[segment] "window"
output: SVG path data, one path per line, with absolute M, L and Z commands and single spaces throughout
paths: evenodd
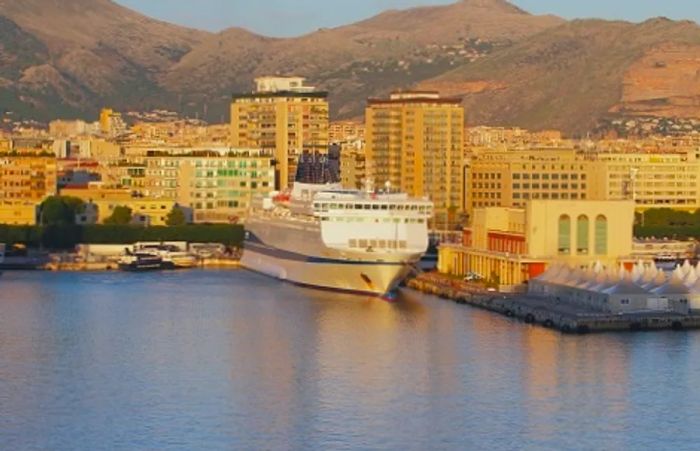
M 559 218 L 558 231 L 558 248 L 559 254 L 563 255 L 567 255 L 571 253 L 571 218 L 567 215 L 563 215 Z
M 580 255 L 587 255 L 589 252 L 589 221 L 588 216 L 582 215 L 577 218 L 577 253 Z
M 595 251 L 596 255 L 607 255 L 608 251 L 608 230 L 607 217 L 601 215 L 596 218 L 595 227 Z

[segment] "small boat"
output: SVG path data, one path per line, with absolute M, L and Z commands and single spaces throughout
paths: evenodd
M 35 251 L 30 251 L 24 244 L 17 244 L 10 246 L 0 243 L 0 270 L 35 270 L 43 268 L 50 261 L 48 253 Z
M 192 268 L 197 266 L 197 258 L 193 255 L 187 252 L 184 252 L 175 246 L 167 245 L 158 245 L 156 246 L 148 245 L 137 248 L 137 252 L 145 254 L 155 255 L 161 258 L 163 269 L 183 269 Z
M 125 271 L 141 272 L 142 271 L 152 271 L 165 269 L 163 260 L 160 256 L 150 253 L 143 253 L 137 252 L 135 253 L 129 252 L 119 259 L 118 264 L 119 269 Z

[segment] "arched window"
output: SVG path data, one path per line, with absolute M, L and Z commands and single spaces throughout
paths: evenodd
M 558 248 L 559 254 L 566 255 L 571 254 L 571 218 L 567 215 L 563 215 L 559 217 L 558 232 Z
M 589 221 L 588 216 L 582 215 L 577 218 L 577 254 L 582 255 L 588 255 L 589 251 Z
M 596 218 L 595 225 L 595 251 L 596 255 L 607 255 L 608 251 L 608 222 L 606 216 L 601 215 Z

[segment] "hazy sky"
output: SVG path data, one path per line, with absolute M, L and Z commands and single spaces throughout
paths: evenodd
M 330 27 L 353 22 L 390 8 L 402 8 L 421 5 L 448 4 L 449 0 L 229 0 L 115 0 L 120 3 L 157 18 L 194 27 L 216 31 L 233 26 L 241 26 L 269 36 L 289 36 L 301 34 L 322 27 Z M 650 17 L 665 16 L 676 19 L 688 19 L 700 21 L 700 1 L 696 0 L 514 0 L 513 3 L 531 12 L 539 14 L 552 13 L 566 18 L 595 17 L 640 21 Z

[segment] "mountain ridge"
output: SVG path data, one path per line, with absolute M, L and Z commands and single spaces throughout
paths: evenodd
M 650 115 L 700 117 L 700 28 L 692 22 L 657 19 L 637 24 L 622 21 L 586 20 L 566 21 L 553 15 L 533 15 L 504 0 L 463 0 L 447 5 L 390 10 L 360 21 L 291 38 L 267 37 L 236 26 L 214 33 L 170 24 L 145 16 L 109 0 L 0 0 L 0 109 L 12 110 L 21 116 L 47 120 L 56 116 L 91 117 L 105 104 L 120 109 L 170 108 L 189 115 L 209 115 L 210 119 L 225 121 L 231 93 L 252 90 L 252 78 L 261 75 L 300 75 L 330 93 L 333 118 L 354 118 L 362 116 L 366 98 L 385 95 L 394 89 L 429 88 L 464 97 L 469 123 L 549 128 L 556 127 L 568 133 L 582 133 L 595 127 L 600 118 L 612 115 Z

